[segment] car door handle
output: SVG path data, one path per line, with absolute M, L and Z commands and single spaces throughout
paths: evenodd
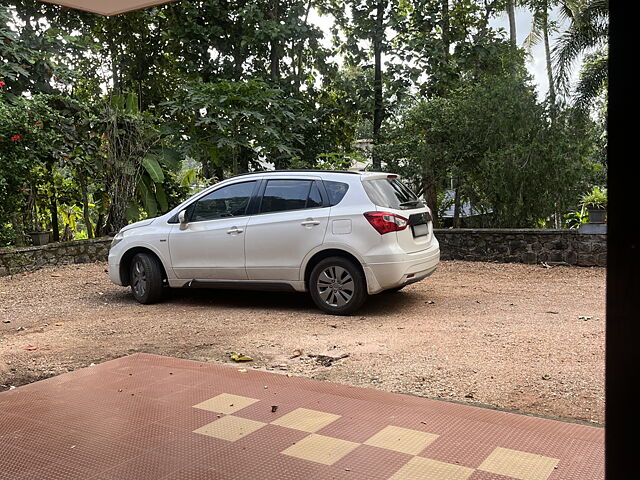
M 308 219 L 302 222 L 301 223 L 302 226 L 315 226 L 320 224 L 322 222 L 311 219 Z
M 227 231 L 227 234 L 238 234 L 243 232 L 243 229 L 237 227 L 233 227 Z

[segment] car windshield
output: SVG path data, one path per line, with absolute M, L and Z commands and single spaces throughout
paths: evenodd
M 419 199 L 412 191 L 396 178 L 385 178 L 381 179 L 368 180 L 363 182 L 364 188 L 368 196 L 373 203 L 379 206 L 396 209 L 401 209 L 418 208 L 423 206 Z

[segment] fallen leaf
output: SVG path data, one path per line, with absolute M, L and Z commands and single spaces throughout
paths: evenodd
M 237 370 L 240 372 L 238 373 L 247 373 L 247 369 L 243 369 L 245 368 Z
M 297 349 L 293 351 L 293 355 L 289 358 L 294 358 L 298 357 L 302 355 L 303 351 L 302 349 Z
M 51 274 L 51 277 L 62 277 L 62 275 L 60 274 Z
M 235 361 L 236 362 L 247 362 L 252 361 L 254 360 L 250 357 L 246 355 L 241 354 L 234 352 L 230 352 L 229 357 L 231 359 Z
M 25 350 L 30 351 L 38 350 L 37 349 L 39 348 L 36 346 L 28 345 L 22 348 Z
M 57 322 L 53 325 L 58 326 L 63 326 L 64 324 L 64 322 Z
M 545 380 L 550 380 L 551 378 L 551 376 L 547 374 L 546 374 L 542 376 L 542 379 Z
M 9 320 L 3 320 L 4 325 L 5 324 L 8 324 L 12 322 Z
M 273 405 L 271 408 L 271 410 L 274 414 L 277 411 L 278 407 L 277 405 Z

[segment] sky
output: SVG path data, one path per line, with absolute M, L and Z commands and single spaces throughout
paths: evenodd
M 537 88 L 538 97 L 541 99 L 545 97 L 548 91 L 548 84 L 544 46 L 542 42 L 533 48 L 527 62 L 527 67 L 532 76 Z M 517 42 L 521 47 L 531 28 L 532 16 L 526 9 L 520 8 L 516 8 L 516 24 Z M 309 18 L 310 22 L 321 28 L 325 34 L 325 45 L 330 46 L 331 42 L 329 29 L 332 22 L 331 17 L 319 16 L 316 11 L 311 10 Z M 509 29 L 507 13 L 490 20 L 490 25 L 496 29 L 503 28 L 507 37 Z M 561 30 L 568 25 L 560 23 L 560 16 L 557 10 L 551 13 L 551 18 L 559 22 Z M 551 35 L 551 45 L 553 46 L 555 37 L 559 34 Z M 574 71 L 574 80 L 577 80 L 577 67 Z

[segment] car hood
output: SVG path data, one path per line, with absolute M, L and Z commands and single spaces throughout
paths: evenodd
M 135 228 L 142 227 L 149 225 L 156 219 L 154 218 L 150 219 L 148 219 L 136 222 L 132 224 L 126 226 L 121 229 L 121 233 Z

